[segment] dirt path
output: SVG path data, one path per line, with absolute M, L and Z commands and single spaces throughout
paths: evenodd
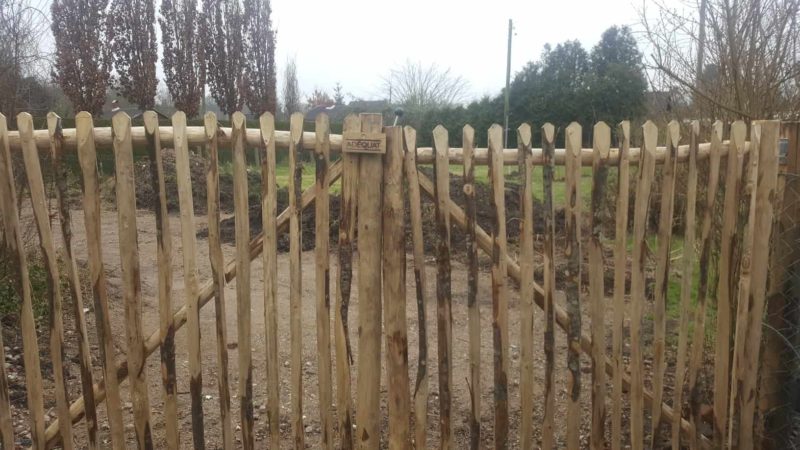
M 469 414 L 467 309 L 466 304 L 466 267 L 454 260 L 452 272 L 453 300 L 454 400 L 455 436 L 458 449 L 466 446 L 469 439 L 467 418 Z M 304 399 L 307 448 L 317 448 L 319 435 L 314 284 L 314 252 L 303 252 L 303 349 L 305 395 Z M 260 256 L 252 264 L 252 330 L 256 431 L 256 439 L 260 446 L 266 442 L 267 429 L 265 405 L 266 386 L 262 264 Z M 206 439 L 209 449 L 220 445 L 217 380 L 217 363 L 215 354 L 214 309 L 211 301 L 201 311 L 204 404 Z M 137 218 L 143 294 L 143 324 L 148 333 L 158 329 L 156 242 L 155 219 L 150 211 L 139 211 Z M 492 378 L 491 289 L 489 272 L 483 267 L 480 274 L 478 299 L 481 310 L 482 348 L 482 426 L 485 445 L 492 445 Z M 120 360 L 124 351 L 124 314 L 120 299 L 119 247 L 116 211 L 104 211 L 102 221 L 104 258 L 109 285 L 115 342 Z M 289 385 L 288 254 L 278 254 L 279 342 L 281 369 L 281 425 L 283 446 L 290 445 L 289 410 Z M 509 290 L 511 348 L 510 396 L 512 448 L 517 448 L 519 413 L 519 339 L 518 291 L 513 287 Z M 429 274 L 428 335 L 431 352 L 428 446 L 438 441 L 438 414 L 434 280 L 434 263 L 432 259 L 427 262 Z M 182 328 L 175 338 L 182 448 L 191 448 L 190 402 L 186 334 Z M 556 332 L 556 402 L 558 407 L 556 424 L 557 440 L 563 444 L 566 395 L 566 345 L 564 333 Z M 148 359 L 148 377 L 155 442 L 163 442 L 162 396 L 159 358 L 156 353 Z M 409 255 L 407 279 L 407 315 L 408 319 L 410 376 L 414 379 L 417 360 L 417 329 L 414 279 Z M 234 399 L 237 383 L 235 282 L 226 287 L 231 393 Z M 184 301 L 179 218 L 173 215 L 170 219 L 173 248 L 173 305 L 176 310 Z M 535 315 L 535 397 L 543 398 L 543 360 L 542 339 L 544 324 L 541 311 L 537 309 Z M 582 356 L 583 384 L 582 401 L 586 409 L 581 430 L 582 442 L 588 445 L 589 413 L 589 360 Z M 87 257 L 81 210 L 73 212 L 75 236 L 74 243 L 76 255 L 82 262 Z M 207 240 L 198 238 L 198 262 L 201 284 L 210 279 Z M 349 329 L 357 331 L 357 274 L 355 274 Z M 131 418 L 128 387 L 127 382 L 122 386 L 126 420 Z M 227 262 L 236 254 L 232 245 L 224 244 L 222 248 Z M 104 411 L 101 407 L 101 440 L 108 439 Z M 96 347 L 93 314 L 88 314 L 92 345 Z M 542 406 L 536 402 L 534 423 L 541 423 Z M 384 417 L 385 409 L 386 376 L 384 367 L 382 386 Z M 238 404 L 233 401 L 234 429 L 238 426 Z M 78 424 L 76 431 L 78 439 L 84 439 L 84 427 Z M 205 217 L 197 217 L 198 230 L 205 229 Z M 133 445 L 133 434 L 129 424 L 128 435 L 129 445 Z M 588 317 L 584 314 L 584 329 L 589 330 Z M 331 263 L 334 275 L 336 257 L 332 254 Z M 358 350 L 355 344 L 353 349 L 357 358 Z M 72 398 L 79 393 L 77 385 Z M 354 387 L 357 381 L 353 370 Z

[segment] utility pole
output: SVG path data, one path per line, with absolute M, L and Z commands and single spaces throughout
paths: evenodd
M 511 19 L 508 20 L 508 36 L 506 80 L 504 98 L 504 148 L 508 146 L 509 116 L 509 93 L 510 83 L 511 61 L 512 36 L 513 28 L 513 23 Z

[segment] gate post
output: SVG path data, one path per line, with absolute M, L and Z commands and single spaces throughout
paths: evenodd
M 382 114 L 360 114 L 361 133 L 343 133 L 342 152 L 359 153 L 358 190 L 357 197 L 358 301 L 358 342 L 356 423 L 357 427 L 354 438 L 358 448 L 378 450 L 380 442 L 380 398 L 382 309 L 381 260 L 383 166 L 386 138 L 382 131 Z

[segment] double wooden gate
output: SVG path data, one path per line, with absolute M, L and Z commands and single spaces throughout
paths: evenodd
M 592 149 L 582 149 L 585 131 L 576 123 L 564 129 L 565 149 L 555 149 L 559 131 L 548 123 L 538 131 L 525 124 L 517 130 L 518 149 L 504 149 L 499 125 L 488 129 L 488 148 L 475 148 L 475 131 L 466 125 L 458 150 L 442 126 L 433 130 L 433 148 L 417 148 L 414 128 L 383 127 L 381 115 L 367 114 L 345 118 L 343 135 L 331 135 L 327 116 L 317 116 L 315 133 L 303 132 L 303 115 L 292 115 L 289 131 L 276 131 L 272 115 L 261 116 L 258 129 L 249 129 L 241 112 L 233 115 L 230 128 L 220 128 L 214 114 L 207 114 L 204 127 L 190 127 L 179 111 L 169 127 L 159 127 L 157 115 L 147 111 L 139 128 L 123 113 L 115 115 L 111 128 L 95 128 L 90 114 L 78 113 L 75 129 L 62 129 L 57 115 L 48 115 L 48 130 L 34 130 L 31 115 L 20 114 L 15 132 L 0 118 L 0 159 L 4 241 L 17 264 L 27 412 L 12 409 L 5 367 L 0 375 L 0 431 L 4 448 L 14 448 L 25 431 L 12 425 L 20 414 L 27 415 L 33 448 L 57 445 L 96 448 L 206 446 L 254 448 L 262 438 L 276 449 L 284 438 L 303 449 L 310 432 L 306 424 L 319 421 L 310 445 L 343 448 L 473 447 L 612 448 L 687 444 L 696 448 L 730 445 L 748 449 L 758 445 L 756 396 L 777 177 L 778 122 L 732 123 L 724 140 L 722 122 L 710 127 L 710 141 L 702 144 L 699 122 L 691 123 L 683 140 L 678 122 L 665 127 L 666 146 L 657 147 L 658 129 L 649 121 L 642 128 L 642 146 L 632 149 L 630 124 L 623 122 L 614 133 L 602 122 L 592 127 Z M 49 274 L 50 320 L 47 358 L 52 364 L 52 380 L 43 379 L 27 268 L 30 251 L 24 247 L 12 170 L 14 152 L 21 152 L 42 254 Z M 133 149 L 147 148 L 156 203 L 158 329 L 142 322 L 143 294 L 137 232 Z M 109 294 L 104 267 L 97 149 L 113 146 L 122 279 L 118 299 Z M 75 150 L 79 156 L 89 278 L 96 330 L 89 330 L 78 268 L 84 264 L 72 251 L 72 222 L 67 201 L 64 153 Z M 206 148 L 209 279 L 200 283 L 189 147 Z M 302 265 L 303 211 L 314 203 L 314 285 L 316 342 L 303 342 L 303 280 L 310 278 Z M 174 146 L 180 215 L 183 291 L 173 289 L 172 244 L 162 146 Z M 225 262 L 220 234 L 219 151 L 232 151 L 236 258 Z M 247 148 L 260 148 L 262 232 L 250 233 Z M 200 309 L 215 299 L 215 368 L 203 367 Z M 50 151 L 61 234 L 53 238 L 46 188 L 39 161 L 40 151 Z M 289 231 L 288 313 L 278 308 L 278 240 Z M 277 148 L 288 149 L 288 207 L 278 215 Z M 66 271 L 76 342 L 65 342 L 60 271 Z M 507 215 L 506 166 L 517 166 L 519 218 Z M 219 417 L 210 428 L 203 374 L 213 372 L 217 381 Z M 264 330 L 252 330 L 253 276 L 263 285 Z M 225 309 L 236 307 L 236 387 L 231 386 L 228 357 L 234 332 L 227 329 Z M 314 151 L 316 183 L 302 191 L 302 151 Z M 491 308 L 479 287 L 480 250 L 489 255 Z M 125 358 L 118 362 L 113 314 L 124 310 Z M 683 222 L 681 267 L 672 268 L 674 218 Z M 488 185 L 492 226 L 481 228 L 479 189 Z M 179 398 L 178 357 L 188 361 L 189 401 Z M 316 386 L 307 386 L 303 348 L 316 351 Z M 148 382 L 147 358 L 160 350 L 160 388 Z M 669 282 L 678 286 L 678 319 L 668 328 Z M 466 311 L 465 343 L 454 338 L 453 312 Z M 658 205 L 656 254 L 649 253 L 651 204 Z M 491 351 L 483 351 L 481 318 L 491 311 Z M 330 188 L 341 179 L 339 217 L 330 217 Z M 71 363 L 80 369 L 81 389 L 70 389 L 63 373 Z M 428 280 L 425 241 L 434 241 L 435 283 Z M 149 400 L 159 395 L 163 422 L 154 425 Z M 461 168 L 463 195 L 451 193 L 451 173 Z M 282 348 L 278 322 L 289 319 L 289 349 Z M 290 405 L 281 404 L 281 372 L 288 374 Z M 466 286 L 453 285 L 454 265 L 467 272 Z M 265 372 L 254 372 L 253 352 L 265 353 Z M 310 391 L 317 391 L 318 412 L 302 407 Z M 556 326 L 567 332 L 562 354 L 557 354 Z M 331 221 L 338 222 L 338 241 L 332 252 L 329 240 Z M 406 271 L 406 236 L 410 235 L 413 271 Z M 65 359 L 65 346 L 77 346 L 77 363 Z M 520 227 L 509 250 L 507 222 Z M 176 333 L 184 327 L 187 349 L 176 347 Z M 254 420 L 258 403 L 263 403 L 267 422 Z M 225 299 L 225 284 L 234 282 L 236 299 Z M 250 262 L 260 256 L 263 273 L 251 273 Z M 350 296 L 357 297 L 357 318 L 349 317 Z M 455 373 L 460 357 L 469 360 L 467 373 Z M 468 398 L 457 403 L 458 385 L 467 386 Z M 512 341 L 509 310 L 520 328 Z M 413 273 L 415 293 L 407 292 L 407 273 Z M 428 215 L 422 194 L 433 199 L 433 213 Z M 682 211 L 675 212 L 676 193 L 684 194 Z M 616 211 L 614 226 L 604 226 L 609 210 Z M 131 416 L 123 407 L 127 379 Z M 488 164 L 486 184 L 475 169 Z M 46 424 L 45 405 L 53 405 L 55 413 Z M 427 305 L 436 301 L 435 317 L 427 318 Z M 465 292 L 466 303 L 454 302 L 454 292 Z M 464 242 L 450 238 L 454 229 L 462 230 Z M 482 373 L 491 369 L 491 384 L 482 383 Z M 541 148 L 533 148 L 533 133 L 541 137 Z M 282 365 L 280 355 L 289 353 L 289 365 Z M 103 371 L 93 372 L 93 356 Z M 556 219 L 563 205 L 563 227 Z M 96 407 L 105 401 L 105 418 Z M 280 428 L 287 417 L 290 431 Z M 95 356 L 90 338 L 99 345 Z

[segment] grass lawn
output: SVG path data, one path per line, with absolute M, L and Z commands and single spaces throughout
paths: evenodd
M 667 336 L 668 343 L 677 344 L 678 338 L 678 330 L 681 313 L 681 297 L 683 266 L 683 256 L 684 240 L 682 235 L 672 235 L 670 246 L 670 272 L 668 278 L 666 301 L 666 321 L 674 321 L 676 325 L 675 331 Z M 699 284 L 699 254 L 696 254 L 690 293 L 689 314 L 690 319 L 688 334 L 690 341 L 694 331 L 694 315 L 696 310 Z M 706 298 L 706 315 L 705 336 L 707 341 L 713 339 L 714 327 L 716 312 L 716 307 L 711 298 Z M 654 233 L 647 236 L 647 243 L 651 251 L 656 255 L 658 242 L 657 237 Z M 629 236 L 628 249 L 630 252 L 633 247 L 633 241 Z M 649 313 L 644 319 L 652 321 L 654 317 Z

